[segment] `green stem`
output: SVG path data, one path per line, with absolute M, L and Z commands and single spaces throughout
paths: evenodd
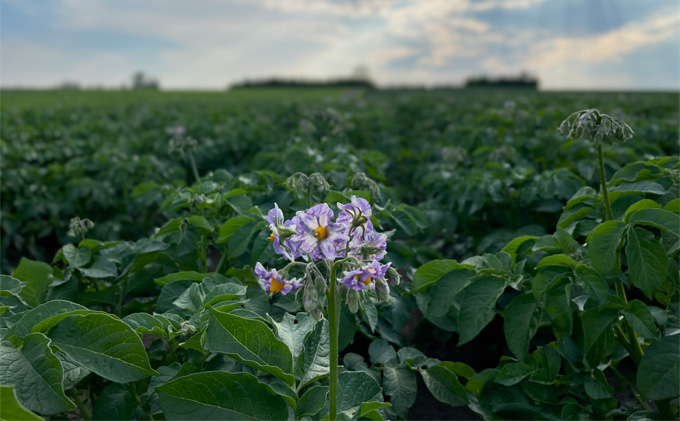
M 661 417 L 661 419 L 666 420 L 670 420 L 675 419 L 673 416 L 673 412 L 671 404 L 669 399 L 659 400 L 655 401 Z
M 607 189 L 604 168 L 602 148 L 600 144 L 597 147 L 599 169 L 601 186 L 604 199 L 607 217 L 607 220 L 614 220 L 613 215 Z
M 122 315 L 122 308 L 125 291 L 125 287 L 127 278 L 125 277 L 124 276 L 120 284 L 120 293 L 118 298 L 117 309 L 117 313 L 116 313 L 120 318 Z
M 624 320 L 622 323 L 626 331 L 628 340 L 629 347 L 626 348 L 637 367 L 640 364 L 643 354 L 637 335 L 633 328 Z M 617 294 L 626 305 L 628 303 L 625 291 L 625 288 L 621 279 L 617 279 L 615 285 Z M 619 327 L 620 335 L 623 335 L 623 332 Z
M 653 411 L 653 410 L 646 401 L 644 401 L 639 393 L 634 386 L 633 383 L 628 380 L 613 364 L 608 367 L 621 379 L 638 401 L 645 410 L 649 411 Z
M 92 416 L 89 411 L 87 407 L 82 400 L 81 400 L 77 389 L 73 388 L 72 390 L 71 388 L 71 394 L 77 406 L 80 411 L 83 418 L 87 420 L 91 419 Z
M 228 253 L 225 251 L 224 251 L 221 256 L 220 260 L 216 269 L 214 272 L 220 274 L 223 269 L 224 266 L 227 262 L 228 257 Z
M 192 152 L 188 152 L 189 159 L 193 174 L 196 181 L 196 182 L 200 184 L 200 178 L 195 161 Z
M 338 368 L 338 341 L 339 321 L 338 312 L 339 308 L 337 300 L 336 273 L 336 268 L 334 264 L 331 264 L 330 277 L 330 283 L 327 295 L 328 301 L 328 307 L 330 339 L 330 401 L 329 420 L 334 421 L 337 416 L 337 390 Z

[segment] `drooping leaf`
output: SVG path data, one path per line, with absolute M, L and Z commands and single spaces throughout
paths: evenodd
M 363 372 L 351 372 L 345 371 L 338 374 L 338 391 L 337 408 L 339 412 L 353 409 L 357 409 L 365 402 L 383 402 L 382 390 L 379 384 L 369 375 Z
M 386 366 L 383 371 L 383 378 L 382 383 L 385 394 L 390 397 L 390 402 L 397 413 L 402 417 L 407 418 L 408 411 L 415 401 L 417 392 L 417 383 L 415 374 L 409 367 L 399 367 L 397 368 Z
M 72 360 L 68 355 L 60 351 L 56 351 L 55 354 L 59 359 L 62 365 L 64 374 L 63 386 L 65 391 L 74 387 L 82 380 L 91 373 L 91 371 Z
M 635 228 L 628 231 L 626 250 L 626 255 L 628 259 L 629 272 L 633 285 L 641 289 L 648 298 L 652 298 L 657 288 L 665 280 L 669 264 L 665 249 L 661 243 L 655 239 L 652 233 L 646 230 L 639 228 Z
M 571 281 L 567 278 L 563 278 L 553 283 L 548 289 L 546 293 L 545 312 L 550 318 L 552 322 L 553 331 L 558 338 L 564 335 L 571 335 L 573 323 L 573 319 L 571 305 Z
M 74 361 L 101 376 L 114 382 L 123 383 L 140 380 L 158 373 L 151 368 L 145 348 L 139 336 L 124 322 L 110 315 L 102 314 L 87 314 L 85 315 L 73 315 L 64 319 L 49 331 L 48 335 L 56 346 L 65 353 Z
M 465 290 L 463 294 L 459 318 L 458 323 L 460 336 L 458 345 L 461 345 L 473 339 L 494 317 L 496 313 L 495 308 L 496 302 L 505 289 L 505 282 L 501 278 L 494 276 L 484 276 L 473 281 Z
M 251 319 L 210 309 L 210 315 L 206 338 L 206 349 L 212 352 L 218 352 L 226 354 L 246 364 L 276 376 L 290 385 L 294 384 L 295 379 L 293 375 L 293 361 L 291 352 L 285 343 L 279 340 L 265 323 L 256 319 Z
M 638 300 L 632 300 L 628 302 L 626 310 L 621 311 L 630 326 L 639 334 L 645 338 L 650 339 L 656 339 L 658 336 L 658 330 L 655 324 L 654 319 L 650 310 L 644 303 Z
M 296 407 L 296 415 L 301 418 L 305 416 L 312 416 L 317 414 L 324 406 L 327 400 L 329 390 L 329 386 L 313 386 L 306 391 L 300 398 Z
M 17 349 L 9 342 L 1 342 L 0 347 L 0 382 L 5 386 L 14 385 L 17 398 L 22 405 L 33 411 L 44 414 L 54 414 L 66 411 L 76 407 L 65 395 L 63 388 L 63 368 L 59 360 L 49 347 L 50 341 L 43 333 L 33 333 L 25 337 L 22 346 Z
M 665 336 L 654 342 L 646 349 L 637 372 L 637 387 L 641 395 L 646 399 L 652 399 L 657 400 L 674 398 L 680 395 L 680 335 L 674 335 L 672 336 Z
M 0 291 L 7 291 L 14 294 L 19 294 L 23 288 L 26 284 L 26 283 L 7 275 L 0 275 Z
M 268 386 L 259 382 L 255 376 L 247 373 L 203 372 L 178 378 L 155 388 L 159 396 L 159 403 L 167 420 L 277 420 L 288 419 L 288 410 L 285 400 Z
M 438 279 L 430 291 L 427 309 L 428 316 L 439 317 L 444 316 L 445 313 L 449 311 L 453 301 L 453 298 L 469 284 L 471 279 L 475 275 L 474 271 L 467 269 L 460 269 L 450 271 Z
M 533 371 L 531 367 L 526 364 L 522 363 L 508 363 L 503 366 L 498 374 L 495 379 L 496 382 L 501 384 L 505 386 L 512 386 L 518 383 L 530 375 Z
M 454 406 L 468 405 L 469 401 L 466 392 L 460 383 L 456 374 L 456 370 L 452 362 L 444 361 L 425 370 L 420 371 L 426 385 L 434 397 L 441 402 Z
M 220 227 L 218 239 L 215 242 L 219 244 L 228 242 L 230 238 L 239 228 L 255 221 L 254 219 L 250 217 L 245 215 L 241 215 L 229 219 Z
M 637 210 L 629 215 L 628 222 L 633 224 L 650 226 L 661 229 L 676 237 L 680 237 L 680 215 L 665 209 L 651 208 Z
M 539 322 L 539 315 L 537 314 L 538 304 L 532 294 L 523 294 L 514 298 L 508 305 L 505 310 L 504 317 L 504 330 L 506 341 L 510 350 L 515 354 L 519 361 L 523 362 L 529 349 L 529 343 L 537 331 Z
M 303 387 L 312 382 L 324 376 L 330 372 L 330 342 L 328 322 L 326 319 L 322 319 L 307 336 L 304 341 L 303 349 L 298 358 L 295 366 L 296 372 L 296 376 L 299 380 L 299 385 Z

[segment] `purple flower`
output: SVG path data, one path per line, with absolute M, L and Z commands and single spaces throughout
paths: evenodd
M 281 231 L 287 231 L 286 234 L 289 238 L 291 234 L 295 232 L 298 218 L 293 216 L 292 220 L 288 220 L 284 221 L 284 217 L 283 212 L 279 209 L 277 204 L 275 202 L 275 207 L 269 211 L 267 217 L 265 218 L 269 225 L 270 230 L 272 231 L 269 239 L 273 244 L 274 251 L 279 254 L 292 261 L 299 256 L 296 243 L 287 238 L 283 240 L 283 247 L 281 243 Z
M 356 196 L 352 194 L 350 204 L 345 204 L 337 203 L 339 213 L 336 222 L 346 224 L 352 231 L 351 235 L 355 238 L 363 240 L 366 234 L 373 232 L 374 227 L 370 219 L 372 215 L 371 207 L 367 200 Z
M 370 264 L 362 268 L 343 273 L 345 276 L 342 282 L 344 286 L 356 290 L 362 290 L 367 288 L 373 290 L 375 287 L 375 279 L 383 279 L 390 265 L 391 264 L 381 265 L 377 260 L 373 260 Z
M 301 285 L 298 279 L 286 280 L 281 278 L 276 269 L 269 271 L 266 270 L 260 262 L 258 262 L 254 269 L 255 274 L 262 280 L 265 290 L 274 293 L 280 292 L 283 296 L 292 291 L 299 289 Z
M 366 234 L 363 244 L 359 248 L 359 253 L 363 259 L 373 259 L 379 261 L 385 257 L 386 253 L 387 236 L 384 234 L 375 232 L 371 232 Z
M 347 241 L 347 225 L 340 223 L 332 223 L 333 212 L 327 204 L 320 204 L 312 207 L 305 211 L 297 211 L 298 223 L 297 227 L 298 233 L 291 238 L 292 242 L 297 243 L 299 251 L 307 254 L 314 260 L 324 259 L 325 260 L 334 260 L 338 255 L 338 251 L 344 248 Z

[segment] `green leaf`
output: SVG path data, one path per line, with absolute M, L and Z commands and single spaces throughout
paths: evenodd
M 220 228 L 218 237 L 216 241 L 219 244 L 228 242 L 231 236 L 240 228 L 250 223 L 255 222 L 254 218 L 244 215 L 231 218 L 224 223 Z
M 431 289 L 429 295 L 429 301 L 427 307 L 427 316 L 438 317 L 442 317 L 450 310 L 454 297 L 468 285 L 475 274 L 475 271 L 465 269 L 451 271 L 439 278 Z
M 624 214 L 624 222 L 629 222 L 629 215 L 634 212 L 641 209 L 652 208 L 661 208 L 662 205 L 653 200 L 649 199 L 643 199 L 634 203 L 628 207 Z
M 629 229 L 627 237 L 626 254 L 628 259 L 629 273 L 633 284 L 644 292 L 647 297 L 651 299 L 658 288 L 666 278 L 669 264 L 665 249 L 661 243 L 656 240 L 651 232 L 640 228 Z
M 23 288 L 27 284 L 24 282 L 22 282 L 17 279 L 7 275 L 0 275 L 0 291 L 8 291 L 14 294 L 19 294 Z
M 12 326 L 8 331 L 5 337 L 8 338 L 15 336 L 22 338 L 33 331 L 47 332 L 52 327 L 68 316 L 78 314 L 92 313 L 93 311 L 79 304 L 63 300 L 53 300 L 42 304 L 24 313 L 17 323 Z
M 316 325 L 317 321 L 307 314 L 301 312 L 294 315 L 285 312 L 280 323 L 275 321 L 268 315 L 270 323 L 275 327 L 278 338 L 287 345 L 291 352 L 294 359 L 297 359 L 303 349 L 305 337 Z
M 361 303 L 361 308 L 366 316 L 371 332 L 375 332 L 376 327 L 378 322 L 378 313 L 376 308 L 372 300 L 368 298 Z
M 452 406 L 460 406 L 467 405 L 469 402 L 466 392 L 458 380 L 455 367 L 451 366 L 455 363 L 444 361 L 425 370 L 420 371 L 425 384 L 435 398 L 441 402 L 446 403 Z
M 84 266 L 90 262 L 91 257 L 92 253 L 89 247 L 82 246 L 77 248 L 72 244 L 68 244 L 61 249 L 63 253 L 70 266 L 75 268 L 79 268 Z
M 214 231 L 214 229 L 212 225 L 205 217 L 198 215 L 193 215 L 189 217 L 188 222 L 193 225 L 199 228 L 206 230 L 210 232 Z
M 618 310 L 611 308 L 596 308 L 585 312 L 581 315 L 581 319 L 583 334 L 583 343 L 582 350 L 584 354 L 588 354 L 595 345 L 602 347 L 606 347 L 606 335 L 612 335 L 612 326 L 618 319 L 619 314 Z
M 145 348 L 140 338 L 127 324 L 111 315 L 101 314 L 88 314 L 84 315 L 74 315 L 67 317 L 49 331 L 48 335 L 56 346 L 75 361 L 98 375 L 115 382 L 122 383 L 140 380 L 158 373 L 150 367 Z
M 459 346 L 471 340 L 495 317 L 496 313 L 495 306 L 496 302 L 505 289 L 505 283 L 503 279 L 495 276 L 485 276 L 475 280 L 466 288 L 462 299 L 459 320 L 458 318 L 459 335 Z
M 584 386 L 586 393 L 591 399 L 607 399 L 613 397 L 614 389 L 610 387 L 603 373 L 599 369 L 595 369 L 591 374 L 591 376 L 587 377 L 585 381 Z
M 115 263 L 108 258 L 106 255 L 101 255 L 96 258 L 94 262 L 90 267 L 86 268 L 79 268 L 80 272 L 84 275 L 90 278 L 94 278 L 98 279 L 105 278 L 114 277 L 118 276 L 118 270 Z
M 509 303 L 504 312 L 504 331 L 508 347 L 521 363 L 525 360 L 529 347 L 529 343 L 538 330 L 540 315 L 537 311 L 538 305 L 532 293 L 517 296 Z
M 242 255 L 248 248 L 252 236 L 264 225 L 264 221 L 259 223 L 250 223 L 239 228 L 230 236 L 227 249 L 228 257 L 233 259 Z
M 207 330 L 206 343 L 206 349 L 212 352 L 218 352 L 226 354 L 246 364 L 274 375 L 290 385 L 294 385 L 295 379 L 293 375 L 293 361 L 291 353 L 286 344 L 278 339 L 266 324 L 259 320 L 246 318 L 210 309 L 210 317 Z
M 564 254 L 554 254 L 556 255 L 551 255 L 544 258 L 537 264 L 537 268 L 548 266 L 561 266 L 573 268 L 576 267 L 579 263 L 569 256 Z
M 84 378 L 92 372 L 78 364 L 74 361 L 66 354 L 60 351 L 56 351 L 55 354 L 59 359 L 63 367 L 64 375 L 63 386 L 65 391 L 74 387 Z
M 403 418 L 407 418 L 408 411 L 415 402 L 417 389 L 417 383 L 415 374 L 409 367 L 399 367 L 397 368 L 386 366 L 383 371 L 383 378 L 382 383 L 385 394 L 390 397 L 390 401 L 396 412 Z
M 660 400 L 674 398 L 680 395 L 680 335 L 676 335 L 670 336 L 665 336 L 654 342 L 646 349 L 643 357 L 637 372 L 637 387 L 642 396 L 646 399 Z
M 50 348 L 50 340 L 41 333 L 34 333 L 26 336 L 20 349 L 15 348 L 10 342 L 1 342 L 0 347 L 0 380 L 3 385 L 14 385 L 17 398 L 27 409 L 44 414 L 57 414 L 76 407 L 65 395 L 62 384 L 63 380 L 63 369 L 61 364 Z
M 525 235 L 516 238 L 509 242 L 509 243 L 502 249 L 512 257 L 513 266 L 516 262 L 517 257 L 517 253 L 520 247 L 525 243 L 529 241 L 534 241 L 539 238 L 536 236 L 529 235 Z
M 134 412 L 138 405 L 136 394 L 133 384 L 123 385 L 114 383 L 105 388 L 98 397 L 93 409 L 93 419 L 100 420 L 131 420 Z
M 680 211 L 680 198 L 676 198 L 667 203 L 663 208 L 664 209 L 676 214 Z
M 329 386 L 313 386 L 306 391 L 300 398 L 296 407 L 296 413 L 297 417 L 301 418 L 305 416 L 312 416 L 317 414 L 325 405 L 329 391 Z
M 178 272 L 166 275 L 160 278 L 153 279 L 157 285 L 164 286 L 176 282 L 185 280 L 198 281 L 203 280 L 207 275 L 204 273 L 200 273 L 193 271 L 186 271 L 182 272 Z
M 338 374 L 337 405 L 338 412 L 359 408 L 365 402 L 383 402 L 382 390 L 379 384 L 369 375 L 364 372 L 351 372 L 345 371 Z
M 592 266 L 599 272 L 604 274 L 612 272 L 619 269 L 620 264 L 619 251 L 621 243 L 621 238 L 626 224 L 620 221 L 607 221 L 594 228 L 588 237 L 588 255 L 591 261 Z
M 122 320 L 132 328 L 136 332 L 140 334 L 151 334 L 163 337 L 167 339 L 172 339 L 169 333 L 171 327 L 174 327 L 174 329 L 179 330 L 180 328 L 179 324 L 175 325 L 167 318 L 162 315 L 153 315 L 146 313 L 134 313 L 124 317 Z
M 288 408 L 285 400 L 268 386 L 259 382 L 255 376 L 247 373 L 203 372 L 178 378 L 156 388 L 163 413 L 168 420 L 279 420 L 288 419 Z
M 570 279 L 565 277 L 553 283 L 546 292 L 545 305 L 545 313 L 551 318 L 553 330 L 557 338 L 567 335 L 571 335 L 573 326 L 573 319 L 571 305 L 571 283 Z
M 639 334 L 645 338 L 650 339 L 656 339 L 658 336 L 658 330 L 655 324 L 654 319 L 650 310 L 644 303 L 638 300 L 633 300 L 627 303 L 627 309 L 622 311 L 623 315 L 630 326 Z
M 225 284 L 220 284 L 213 287 L 206 293 L 203 299 L 202 308 L 224 301 L 240 298 L 246 294 L 247 290 L 246 286 L 233 283 L 223 283 Z
M 0 420 L 5 421 L 43 421 L 43 418 L 34 414 L 20 404 L 17 399 L 14 387 L 6 386 L 0 386 L 0 402 L 3 402 L 0 406 Z
M 467 265 L 463 265 L 454 260 L 433 260 L 420 267 L 416 270 L 411 288 L 411 293 L 418 293 L 425 289 L 449 272 L 455 269 L 470 269 L 471 267 Z
M 661 229 L 676 237 L 680 237 L 680 215 L 664 209 L 649 208 L 638 210 L 630 214 L 628 222 L 633 224 L 650 226 Z
M 298 358 L 295 366 L 296 376 L 299 380 L 299 388 L 304 387 L 308 384 L 324 376 L 330 372 L 330 342 L 328 321 L 323 318 L 307 336 L 304 341 L 303 349 Z
M 368 351 L 370 359 L 373 364 L 385 364 L 391 360 L 396 359 L 397 355 L 395 350 L 393 346 L 383 339 L 378 339 L 370 344 Z
M 40 304 L 44 301 L 47 291 L 47 287 L 52 281 L 51 277 L 52 271 L 51 266 L 46 263 L 34 261 L 24 258 L 22 258 L 18 266 L 15 270 L 12 276 L 16 279 L 26 284 L 21 291 L 19 296 L 24 299 L 27 304 L 34 307 Z
M 504 365 L 500 371 L 495 379 L 496 382 L 501 384 L 505 386 L 510 386 L 514 385 L 518 383 L 531 374 L 533 371 L 529 365 L 522 363 L 509 363 Z

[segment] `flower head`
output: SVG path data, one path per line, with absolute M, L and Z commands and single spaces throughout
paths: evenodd
M 290 220 L 284 220 L 283 213 L 275 202 L 275 207 L 270 210 L 265 218 L 269 225 L 271 232 L 269 239 L 273 244 L 274 251 L 278 254 L 283 256 L 292 261 L 299 256 L 296 243 L 289 239 L 297 233 L 296 229 L 298 218 L 294 217 Z
M 265 290 L 274 293 L 280 292 L 283 296 L 292 291 L 299 289 L 301 285 L 300 281 L 296 279 L 286 280 L 279 275 L 276 269 L 272 269 L 271 271 L 267 271 L 259 261 L 254 269 L 255 274 L 262 280 Z
M 384 278 L 387 271 L 390 266 L 390 264 L 381 265 L 377 260 L 373 260 L 370 264 L 361 268 L 352 271 L 344 272 L 345 277 L 342 281 L 343 285 L 354 290 L 375 289 L 375 280 Z
M 370 219 L 372 215 L 371 207 L 367 200 L 356 196 L 352 195 L 349 204 L 337 204 L 339 212 L 336 222 L 345 224 L 351 228 L 349 228 L 350 234 L 359 239 L 363 240 L 367 234 L 372 233 L 374 228 Z
M 340 223 L 331 221 L 333 217 L 333 212 L 327 204 L 320 204 L 312 207 L 305 211 L 300 211 L 297 213 L 298 221 L 298 234 L 292 237 L 291 241 L 297 244 L 300 252 L 308 254 L 313 260 L 333 260 L 339 255 L 338 251 L 343 248 L 347 240 L 347 225 Z

